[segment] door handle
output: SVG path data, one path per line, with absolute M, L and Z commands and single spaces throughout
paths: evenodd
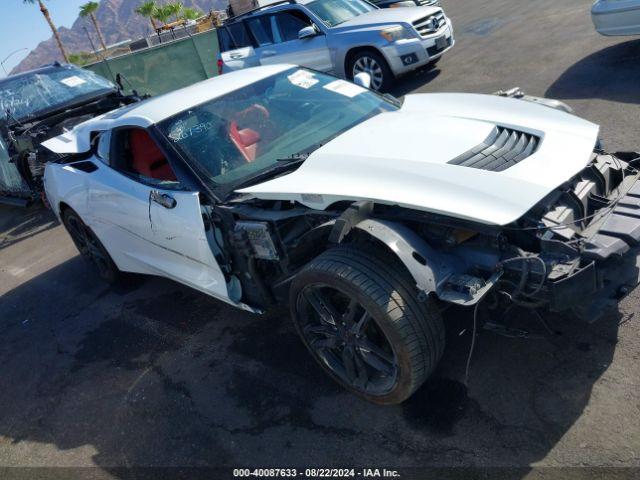
M 160 192 L 156 190 L 152 190 L 150 193 L 150 200 L 160 205 L 165 208 L 169 209 L 173 209 L 177 205 L 177 201 L 170 195 L 164 193 L 160 193 Z
M 262 56 L 265 57 L 275 56 L 277 53 L 276 51 L 272 50 L 266 50 L 262 52 Z

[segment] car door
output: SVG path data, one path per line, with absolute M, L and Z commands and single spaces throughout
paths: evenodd
M 237 70 L 259 65 L 259 58 L 254 48 L 252 40 L 243 21 L 239 21 L 218 28 L 218 37 L 220 54 L 219 58 L 222 62 L 220 73 Z
M 317 28 L 317 35 L 302 39 L 298 38 L 299 30 L 313 25 L 311 19 L 303 12 L 297 9 L 288 9 L 272 14 L 246 20 L 247 26 L 259 45 L 258 54 L 261 66 L 280 63 L 291 63 L 326 72 L 332 71 L 333 68 L 325 35 Z
M 105 246 L 118 266 L 123 270 L 167 277 L 227 301 L 228 295 L 225 278 L 214 256 L 206 236 L 198 192 L 185 190 L 177 179 L 165 154 L 146 130 L 138 128 L 120 128 L 109 134 L 102 134 L 98 148 L 98 156 L 104 164 L 89 176 L 88 195 L 89 216 L 86 220 Z

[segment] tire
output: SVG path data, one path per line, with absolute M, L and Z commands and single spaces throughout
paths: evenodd
M 393 82 L 394 76 L 384 57 L 377 52 L 372 50 L 363 50 L 351 55 L 347 63 L 346 70 L 348 78 L 353 81 L 355 74 L 365 71 L 371 75 L 371 89 L 380 92 L 386 92 L 390 89 Z
M 66 229 L 81 255 L 87 262 L 91 264 L 103 280 L 111 284 L 117 283 L 121 277 L 121 273 L 103 245 L 93 232 L 82 220 L 77 213 L 69 208 L 62 213 L 62 221 Z
M 341 246 L 325 252 L 307 264 L 292 282 L 290 293 L 291 314 L 297 331 L 308 350 L 325 371 L 342 386 L 371 402 L 383 405 L 402 403 L 433 373 L 443 353 L 445 342 L 444 326 L 435 302 L 429 298 L 423 302 L 419 301 L 413 281 L 402 265 L 395 262 L 385 261 L 363 252 L 352 246 Z M 353 303 L 357 303 L 355 316 L 350 314 Z M 357 325 L 364 321 L 365 327 L 359 330 Z

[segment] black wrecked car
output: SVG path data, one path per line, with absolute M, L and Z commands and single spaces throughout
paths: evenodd
M 140 99 L 137 94 L 125 95 L 121 85 L 117 86 L 108 80 L 92 72 L 70 65 L 55 63 L 50 65 L 5 78 L 0 80 L 0 202 L 20 206 L 26 206 L 40 199 L 42 190 L 42 175 L 44 165 L 54 154 L 40 147 L 40 143 L 58 135 L 84 121 Z

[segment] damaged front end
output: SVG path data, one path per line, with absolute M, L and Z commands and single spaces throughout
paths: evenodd
M 41 146 L 41 143 L 71 130 L 76 126 L 97 116 L 140 100 L 136 97 L 115 93 L 109 96 L 30 121 L 0 122 L 0 142 L 7 146 L 0 148 L 0 163 L 3 168 L 0 171 L 0 202 L 24 206 L 40 199 L 43 193 L 43 185 L 42 181 L 45 165 L 49 162 L 60 162 L 66 155 L 57 154 Z
M 286 287 L 308 260 L 333 245 L 355 242 L 364 251 L 394 256 L 407 269 L 423 299 L 434 294 L 441 302 L 463 306 L 474 306 L 483 300 L 492 303 L 500 299 L 528 308 L 543 308 L 555 312 L 571 310 L 593 321 L 609 302 L 619 298 L 618 292 L 638 284 L 640 279 L 635 249 L 640 243 L 640 170 L 640 155 L 632 152 L 611 154 L 596 151 L 584 169 L 537 204 L 516 222 L 505 226 L 483 225 L 432 213 L 369 201 L 346 202 L 324 211 L 309 210 L 291 202 L 276 202 L 240 198 L 222 209 L 230 214 L 229 229 L 234 231 L 232 250 L 243 252 L 239 257 L 250 260 L 252 282 L 242 278 L 245 303 L 261 306 L 266 298 L 286 296 Z M 255 297 L 247 296 L 251 292 L 261 293 Z
M 516 222 L 502 227 L 475 225 L 445 217 L 375 204 L 366 220 L 357 217 L 357 228 L 383 242 L 397 255 L 415 279 L 417 287 L 424 295 L 435 294 L 441 301 L 471 307 L 492 296 L 529 308 L 542 308 L 557 312 L 571 310 L 588 320 L 596 320 L 607 305 L 619 299 L 621 293 L 640 283 L 640 263 L 637 259 L 640 236 L 640 154 L 633 152 L 610 154 L 598 150 L 594 152 L 588 165 L 578 174 L 547 196 Z
M 117 86 L 92 72 L 68 65 L 55 64 L 5 78 L 0 81 L 0 202 L 18 206 L 27 206 L 44 198 L 42 179 L 46 163 L 59 161 L 66 156 L 54 153 L 40 144 L 69 131 L 78 125 L 88 120 L 126 105 L 137 102 L 143 98 L 135 92 L 131 95 L 125 94 L 119 79 Z
M 637 169 L 640 154 L 633 152 L 611 154 L 596 150 L 586 168 L 562 186 L 556 189 L 514 224 L 504 226 L 495 238 L 497 251 L 487 246 L 487 238 L 478 237 L 452 250 L 453 254 L 465 257 L 484 273 L 477 278 L 486 278 L 492 270 L 488 268 L 495 261 L 493 270 L 501 273 L 493 290 L 519 305 L 534 308 L 543 307 L 555 312 L 571 310 L 588 320 L 596 320 L 605 307 L 640 282 L 636 248 L 640 242 L 640 173 Z M 499 258 L 490 257 L 499 253 Z

